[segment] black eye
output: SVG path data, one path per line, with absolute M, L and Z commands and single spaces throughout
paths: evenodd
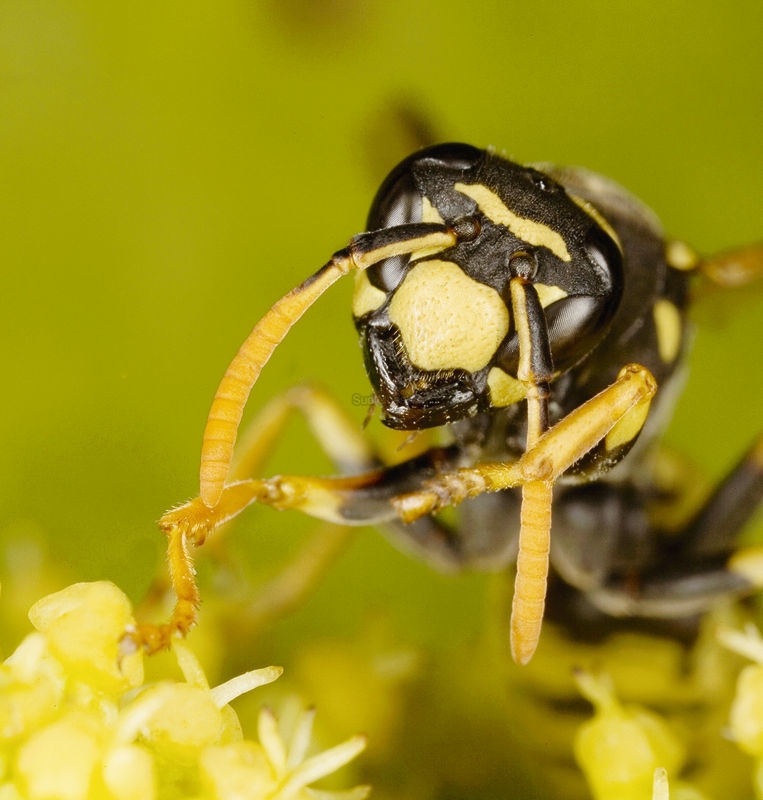
M 391 258 L 386 259 L 375 266 L 371 267 L 368 271 L 369 278 L 373 285 L 385 292 L 389 293 L 396 289 L 403 279 L 406 273 L 408 266 L 408 256 L 396 256 Z
M 395 170 L 387 179 L 377 193 L 370 210 L 367 223 L 368 230 L 373 230 L 421 221 L 421 195 L 415 183 L 414 177 L 411 172 L 407 170 L 399 172 Z
M 373 230 L 408 223 L 421 222 L 421 196 L 426 193 L 416 175 L 441 175 L 446 184 L 452 183 L 454 179 L 453 174 L 469 170 L 484 158 L 485 152 L 469 145 L 454 143 L 434 145 L 408 157 L 392 170 L 379 189 L 372 204 L 368 219 L 368 229 Z
M 423 195 L 433 198 L 427 189 L 436 189 L 440 182 L 449 187 L 458 179 L 458 175 L 472 168 L 485 157 L 485 152 L 469 145 L 453 143 L 432 146 L 410 156 L 395 167 L 382 184 L 375 197 L 369 213 L 367 225 L 368 230 L 377 230 L 409 223 L 421 223 Z M 386 292 L 394 291 L 404 277 L 408 263 L 408 256 L 398 256 L 384 261 L 368 270 L 368 278 L 372 284 Z M 474 240 L 480 233 L 478 221 L 471 217 L 454 220 L 459 238 L 463 241 Z
M 417 153 L 414 160 L 436 162 L 444 168 L 456 170 L 466 170 L 475 166 L 484 156 L 484 151 L 469 145 L 458 143 L 447 143 L 433 146 Z
M 585 252 L 591 264 L 596 267 L 600 278 L 609 286 L 616 285 L 621 280 L 622 262 L 620 251 L 614 241 L 597 224 L 587 234 L 584 246 Z

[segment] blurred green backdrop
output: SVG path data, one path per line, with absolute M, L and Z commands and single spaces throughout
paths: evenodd
M 4 0 L 0 5 L 0 246 L 2 277 L 0 339 L 4 375 L 0 395 L 0 538 L 37 535 L 49 540 L 55 559 L 79 579 L 112 578 L 138 600 L 162 561 L 164 541 L 153 524 L 165 508 L 196 494 L 199 442 L 210 400 L 227 363 L 255 321 L 277 297 L 315 270 L 362 226 L 375 186 L 402 153 L 397 141 L 401 106 L 429 120 L 438 138 L 495 146 L 520 160 L 585 165 L 621 181 L 656 210 L 668 230 L 707 253 L 759 238 L 763 173 L 760 156 L 763 5 L 757 0 L 652 2 L 459 2 L 448 0 L 238 0 L 111 3 L 82 0 Z M 760 364 L 761 295 L 702 316 L 691 374 L 669 437 L 713 476 L 721 475 L 760 427 L 763 386 Z M 394 552 L 379 536 L 363 535 L 330 578 L 309 618 L 320 627 L 353 626 L 366 606 L 391 604 L 417 638 L 463 637 L 478 624 L 480 577 L 447 582 Z M 264 372 L 251 407 L 304 376 L 323 379 L 360 423 L 366 408 L 351 405 L 352 393 L 368 391 L 349 316 L 350 284 L 337 286 L 304 320 Z M 294 515 L 256 512 L 240 535 L 256 559 L 289 552 L 305 524 Z M 271 469 L 326 469 L 297 423 Z

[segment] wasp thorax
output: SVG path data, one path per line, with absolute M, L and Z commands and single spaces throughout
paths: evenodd
M 525 397 L 525 385 L 518 379 L 519 341 L 511 313 L 510 280 L 517 277 L 531 284 L 545 315 L 547 338 L 557 375 L 585 359 L 605 334 L 622 292 L 620 254 L 611 228 L 605 228 L 550 177 L 466 145 L 440 145 L 420 152 L 401 163 L 384 182 L 372 206 L 368 227 L 373 230 L 411 223 L 443 223 L 459 230 L 458 221 L 465 218 L 475 221 L 455 245 L 386 259 L 358 275 L 353 307 L 369 376 L 389 427 L 409 429 L 441 425 L 494 407 L 512 404 Z

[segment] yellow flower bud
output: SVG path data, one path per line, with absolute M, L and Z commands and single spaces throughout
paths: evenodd
M 91 583 L 79 583 L 43 598 L 31 607 L 29 617 L 33 625 L 46 636 L 51 651 L 66 668 L 71 679 L 89 684 L 93 688 L 109 692 L 114 692 L 141 685 L 143 678 L 142 653 L 138 653 L 119 659 L 118 644 L 127 627 L 134 623 L 130 601 L 113 583 L 105 581 Z

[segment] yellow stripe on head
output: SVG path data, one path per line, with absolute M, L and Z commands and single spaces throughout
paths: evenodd
M 622 255 L 624 249 L 616 232 L 609 222 L 599 211 L 596 207 L 586 200 L 573 194 L 569 194 L 570 198 L 603 229 L 614 242 Z
M 571 258 L 564 239 L 559 233 L 543 223 L 521 217 L 510 210 L 496 193 L 483 184 L 470 184 L 457 183 L 453 186 L 457 191 L 469 197 L 476 202 L 480 211 L 494 223 L 505 227 L 522 240 L 533 246 L 542 246 L 547 248 L 563 261 L 570 262 Z

